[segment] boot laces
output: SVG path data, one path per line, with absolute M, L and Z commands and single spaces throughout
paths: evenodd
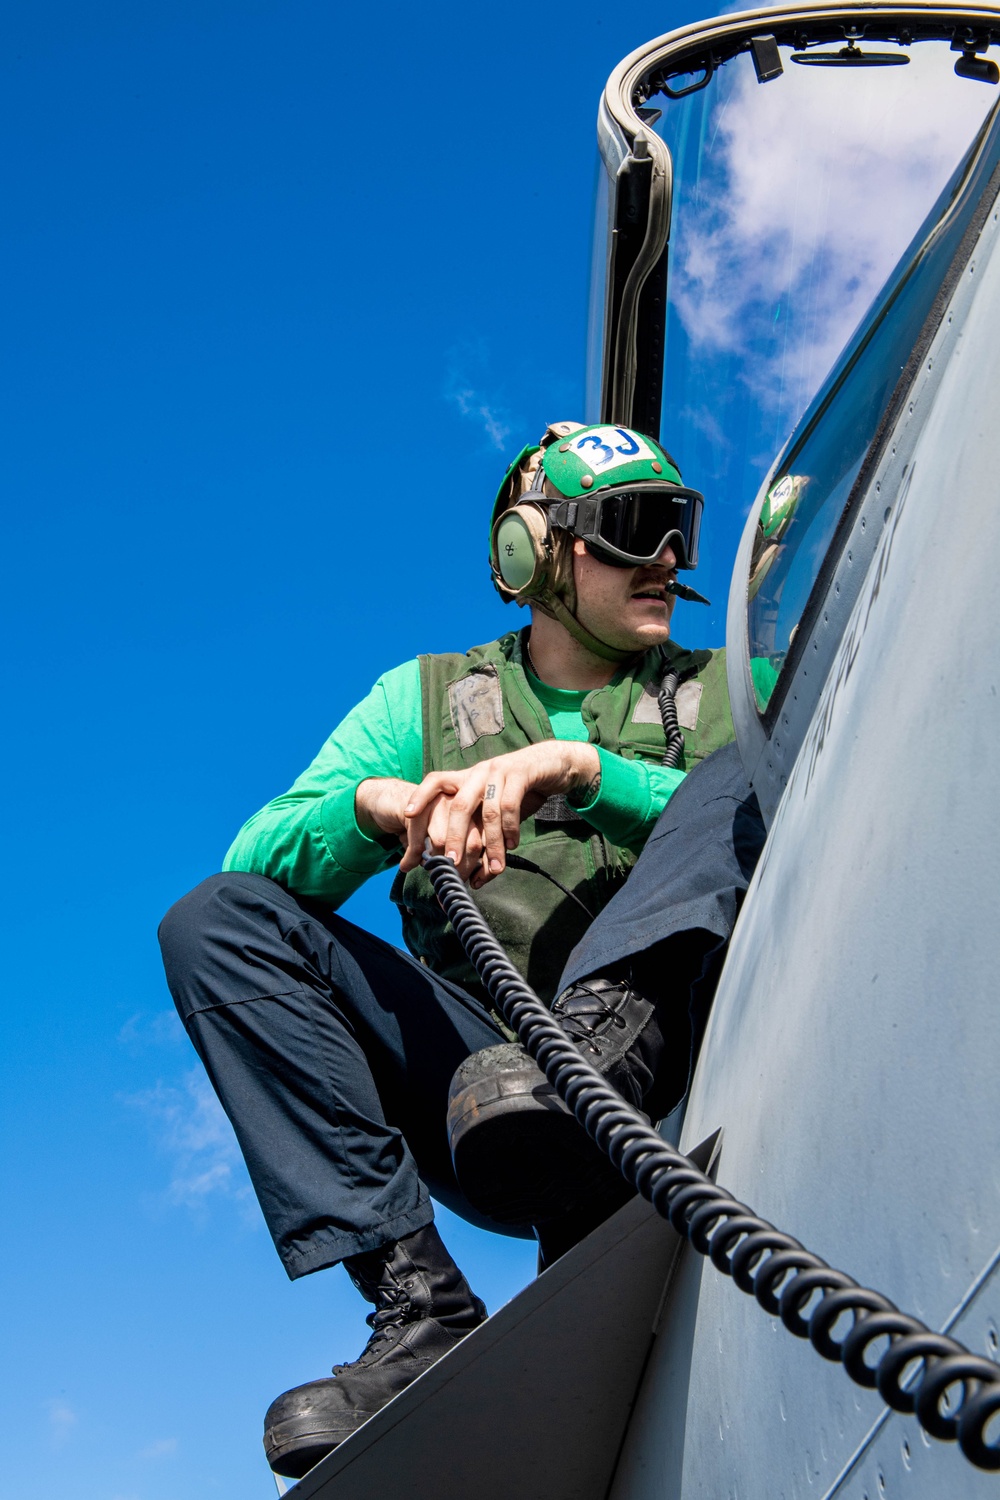
M 410 1322 L 416 1321 L 420 1315 L 413 1305 L 404 1288 L 380 1288 L 380 1306 L 366 1318 L 366 1322 L 373 1331 L 363 1350 L 356 1360 L 333 1365 L 333 1374 L 338 1375 L 347 1370 L 365 1366 L 381 1356 L 384 1344 L 392 1342 L 395 1335 Z
M 620 1029 L 628 1024 L 612 1002 L 622 1003 L 623 995 L 627 997 L 629 987 L 597 990 L 585 981 L 574 986 L 552 1006 L 552 1010 L 562 1028 L 572 1040 L 584 1043 L 589 1051 L 599 1055 L 601 1048 L 594 1043 L 608 1030 L 609 1023 Z
M 373 1330 L 376 1336 L 415 1320 L 419 1315 L 406 1288 L 402 1286 L 380 1287 L 380 1304 L 375 1311 L 367 1316 L 366 1321 Z

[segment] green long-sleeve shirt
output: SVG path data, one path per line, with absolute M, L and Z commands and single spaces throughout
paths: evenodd
M 359 782 L 371 777 L 393 777 L 417 783 L 424 775 L 420 667 L 414 659 L 384 674 L 369 694 L 339 724 L 311 764 L 287 792 L 268 803 L 245 824 L 227 854 L 223 868 L 264 874 L 297 894 L 340 905 L 371 876 L 396 865 L 401 852 L 367 836 L 356 824 L 355 793 Z M 602 772 L 599 790 L 589 805 L 579 809 L 582 816 L 612 843 L 639 851 L 671 794 L 684 778 L 684 772 L 621 757 L 598 747 Z M 586 740 L 588 735 L 579 710 L 586 694 L 554 689 L 529 676 L 529 684 L 547 712 L 556 738 Z

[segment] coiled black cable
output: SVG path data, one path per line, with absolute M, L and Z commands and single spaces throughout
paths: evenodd
M 658 694 L 658 706 L 666 742 L 665 751 L 661 764 L 670 768 L 682 768 L 685 748 L 684 736 L 679 724 L 675 696 L 680 683 L 680 675 L 672 668 L 668 667 L 662 678 Z
M 825 1359 L 840 1362 L 857 1385 L 877 1389 L 890 1408 L 915 1415 L 928 1434 L 943 1440 L 956 1440 L 967 1460 L 983 1470 L 1000 1470 L 1000 1447 L 987 1441 L 987 1429 L 1000 1407 L 1000 1366 L 897 1309 L 885 1296 L 865 1288 L 734 1199 L 663 1138 L 588 1063 L 511 963 L 488 927 L 450 859 L 428 855 L 423 861 L 438 897 L 469 958 L 501 1014 L 575 1116 L 630 1184 L 696 1249 L 798 1337 L 807 1338 Z M 962 1391 L 952 1410 L 942 1411 L 944 1393 L 960 1384 Z M 839 1339 L 832 1331 L 845 1313 L 853 1317 L 851 1328 Z M 889 1346 L 876 1356 L 875 1345 L 887 1337 Z

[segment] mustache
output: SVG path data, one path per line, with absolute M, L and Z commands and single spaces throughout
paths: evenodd
M 662 568 L 655 569 L 649 568 L 642 571 L 633 581 L 633 592 L 654 588 L 661 588 L 669 592 L 670 585 L 676 581 L 676 570 L 669 570 Z
M 675 570 L 667 570 L 659 569 L 656 574 L 648 577 L 641 577 L 633 584 L 633 596 L 656 589 L 662 589 L 668 598 L 673 596 L 687 601 L 710 605 L 711 601 L 692 587 L 678 582 Z

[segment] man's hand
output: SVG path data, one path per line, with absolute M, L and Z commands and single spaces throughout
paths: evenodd
M 418 785 L 396 778 L 370 778 L 363 781 L 357 786 L 355 794 L 355 818 L 360 830 L 369 837 L 388 834 L 398 836 L 403 842 L 406 830 L 405 807 Z
M 419 865 L 427 838 L 435 852 L 451 858 L 476 889 L 505 869 L 506 852 L 518 846 L 521 821 L 535 812 L 551 794 L 575 792 L 593 798 L 600 783 L 600 761 L 596 748 L 590 743 L 551 740 L 532 745 L 461 771 L 430 773 L 402 807 L 406 828 L 406 845 L 400 866 L 404 872 Z
M 441 775 L 418 784 L 395 778 L 369 778 L 358 785 L 355 795 L 355 816 L 359 829 L 371 838 L 382 834 L 397 837 L 406 850 L 410 846 L 406 805 L 433 780 L 442 785 L 421 802 L 423 838 L 429 838 L 436 853 L 442 852 L 447 831 L 451 796 L 459 787 L 466 773 L 459 771 L 454 777 Z M 464 855 L 458 863 L 463 878 L 468 878 L 482 862 L 483 850 L 481 824 L 474 822 L 469 828 Z M 415 858 L 402 864 L 405 872 L 419 864 L 424 846 L 421 840 Z

